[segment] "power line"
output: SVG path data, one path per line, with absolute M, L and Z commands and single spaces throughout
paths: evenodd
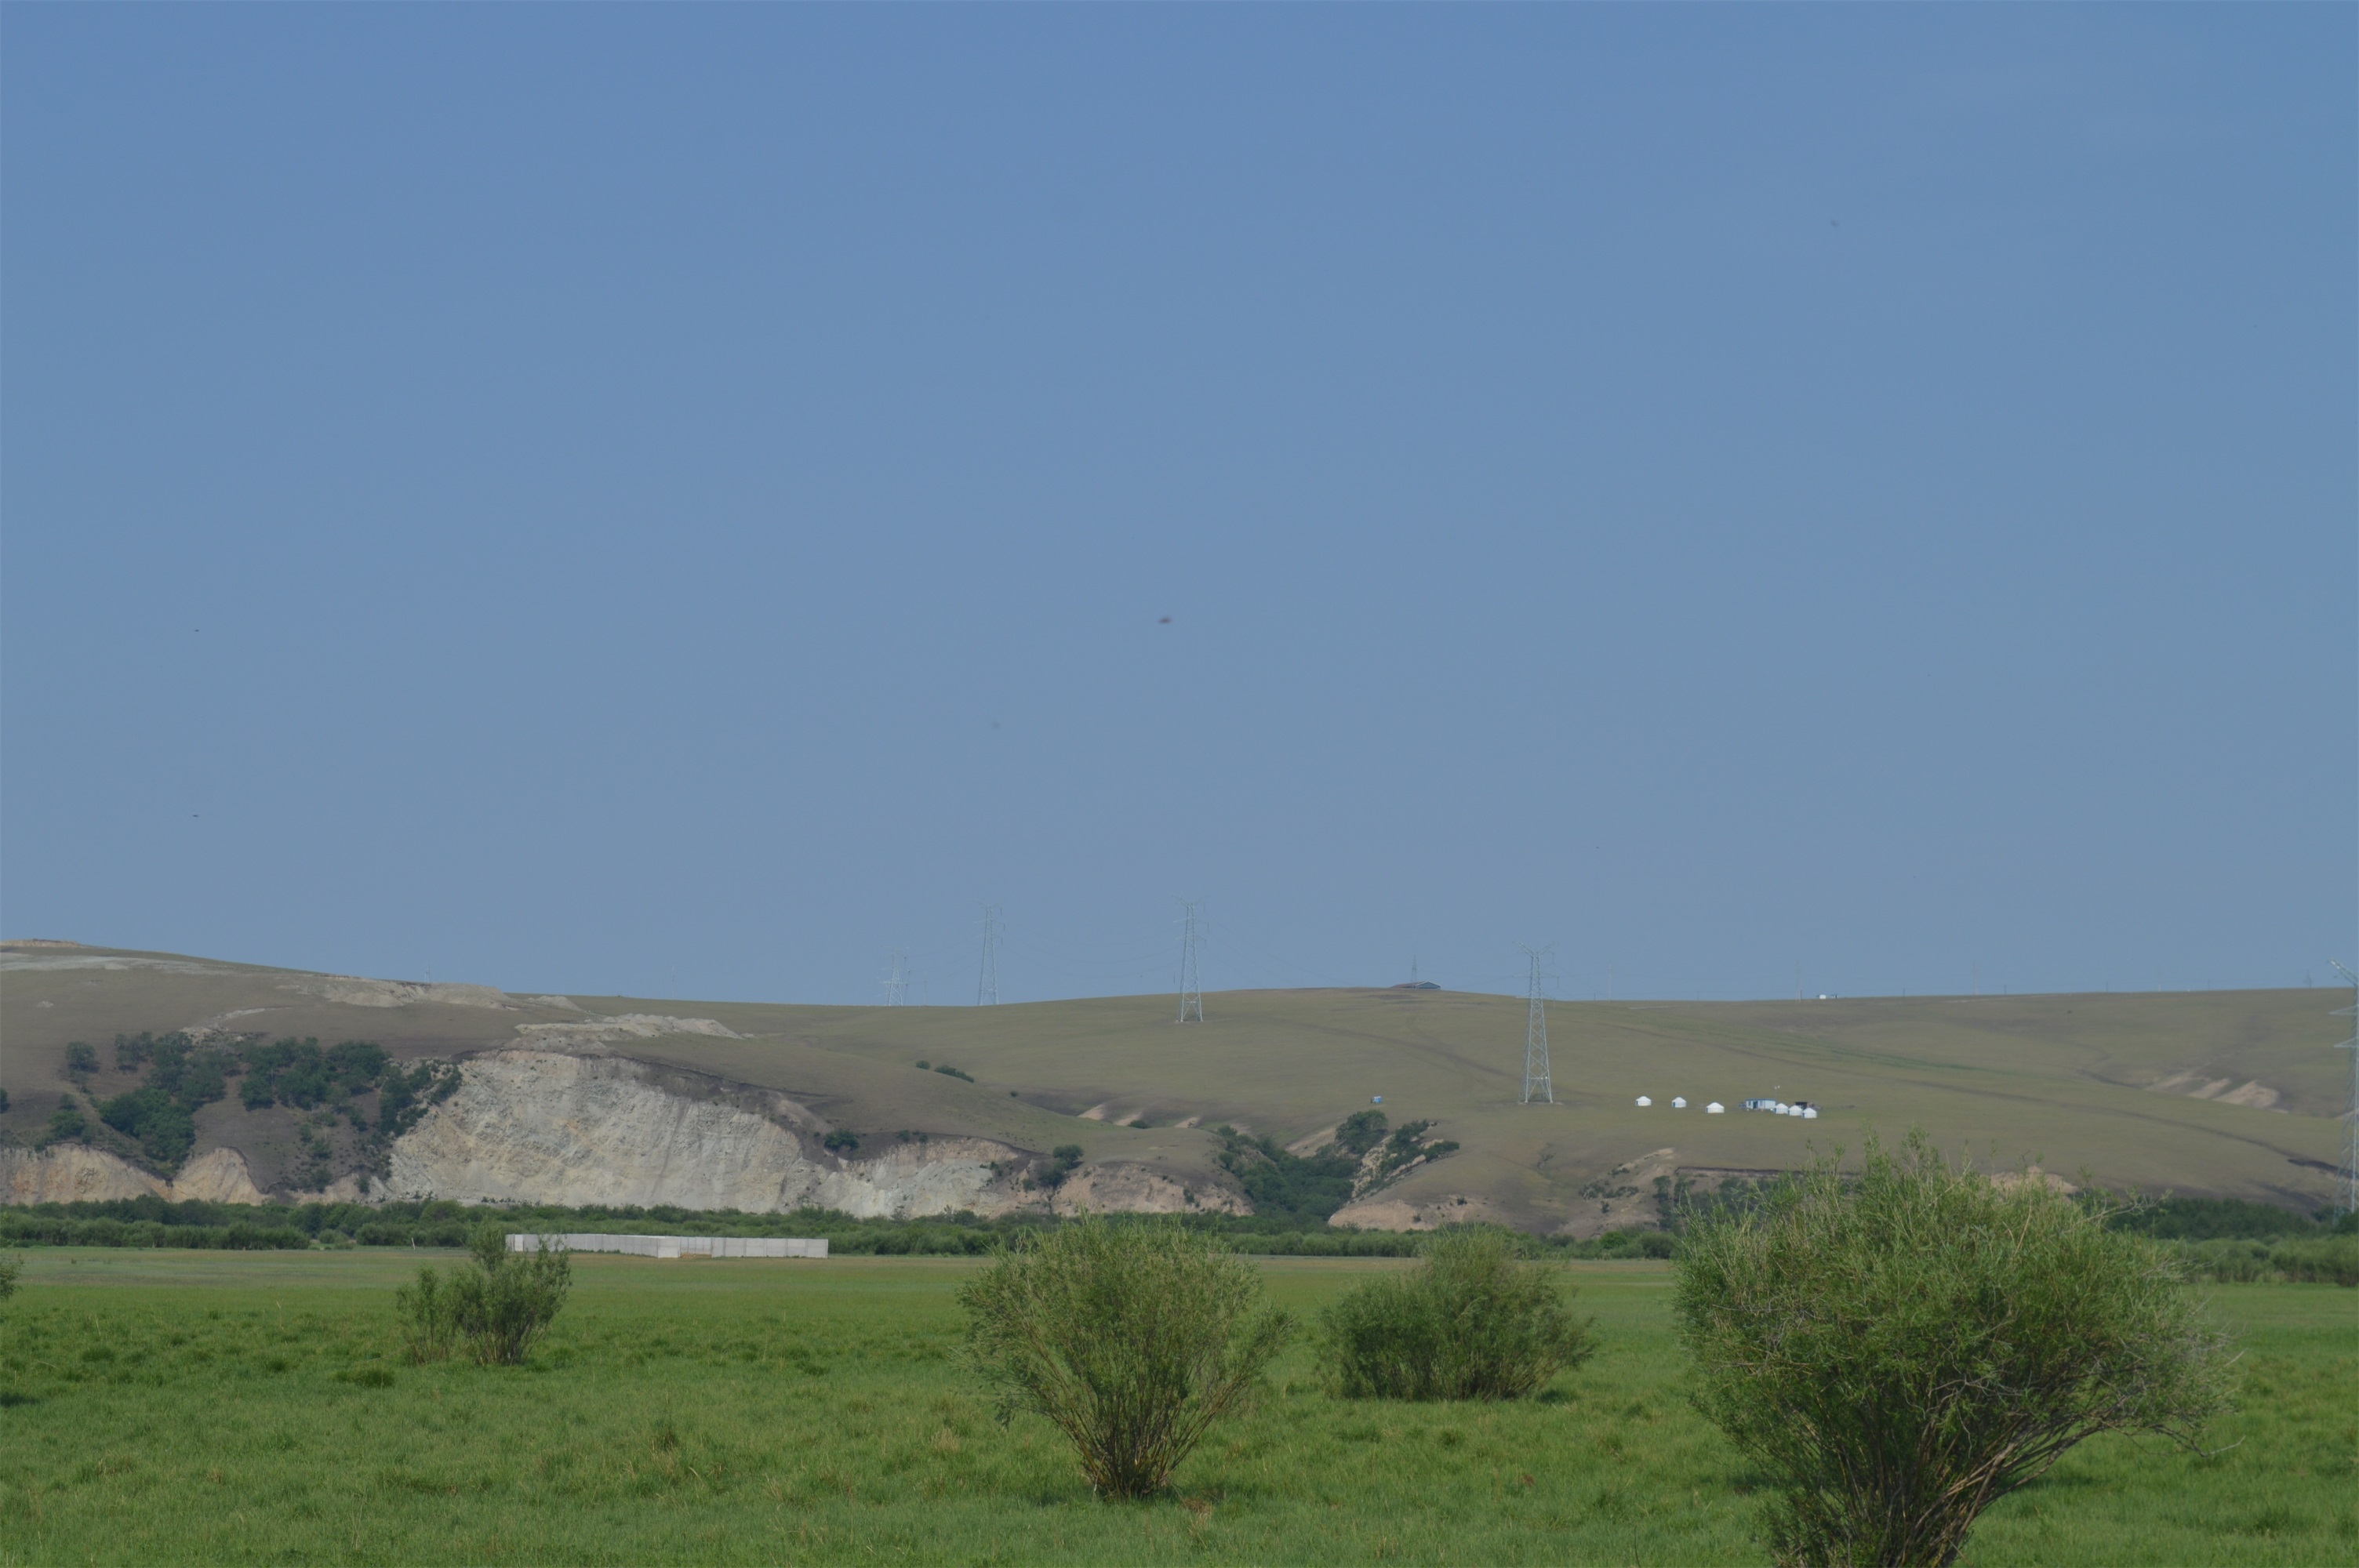
M 999 908 L 995 905 L 985 905 L 983 910 L 982 951 L 976 1005 L 997 1005 L 999 999 L 996 968 L 996 949 L 998 935 Z
M 2332 1016 L 2354 1018 L 2354 1033 L 2333 1047 L 2353 1052 L 2351 1089 L 2343 1122 L 2343 1144 L 2338 1173 L 2337 1205 L 2347 1214 L 2359 1212 L 2359 974 L 2338 961 L 2332 961 L 2333 967 L 2354 988 L 2353 1006 L 2337 1011 Z
M 1553 1104 L 1543 990 L 1542 962 L 1553 947 L 1537 949 L 1518 943 L 1528 958 L 1527 1000 L 1528 1004 L 1524 1080 L 1520 1103 L 1531 1104 L 1536 1097 L 1543 1103 Z
M 1183 911 L 1180 965 L 1178 978 L 1179 998 L 1178 1022 L 1203 1022 L 1201 982 L 1198 962 L 1198 950 L 1201 940 L 1199 911 L 1202 901 L 1180 900 Z

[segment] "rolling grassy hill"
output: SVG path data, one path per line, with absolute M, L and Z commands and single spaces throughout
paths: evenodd
M 1655 1177 L 1791 1168 L 1821 1146 L 1922 1124 L 1947 1147 L 2006 1166 L 2031 1160 L 2070 1179 L 2317 1208 L 2331 1195 L 2348 1059 L 2332 1051 L 2343 992 L 2325 989 L 1803 1001 L 1549 1003 L 1557 1105 L 1517 1106 L 1526 1009 L 1520 999 L 1443 991 L 1320 989 L 1212 994 L 1202 1024 L 1174 1024 L 1168 997 L 1126 997 L 975 1008 L 859 1008 L 510 995 L 473 988 L 397 986 L 156 954 L 11 944 L 0 956 L 0 1079 L 12 1100 L 0 1130 L 30 1142 L 57 1102 L 68 1041 L 106 1047 L 116 1033 L 206 1024 L 235 1032 L 376 1041 L 398 1056 L 448 1056 L 519 1042 L 518 1028 L 630 1014 L 715 1021 L 743 1038 L 677 1032 L 609 1041 L 618 1054 L 788 1092 L 842 1127 L 988 1136 L 1035 1150 L 1079 1142 L 1092 1160 L 1147 1159 L 1180 1177 L 1212 1172 L 1212 1128 L 1226 1122 L 1290 1141 L 1318 1133 L 1379 1096 L 1393 1123 L 1427 1119 L 1462 1148 L 1383 1193 L 1387 1224 L 1443 1212 L 1488 1213 L 1527 1227 L 1594 1228 L 1651 1215 Z M 231 1098 L 200 1113 L 200 1139 L 241 1146 L 266 1181 L 287 1131 L 255 1119 Z M 1735 1111 L 1744 1098 L 1771 1095 L 1823 1108 L 1815 1122 Z M 920 1059 L 971 1074 L 973 1083 L 913 1066 Z

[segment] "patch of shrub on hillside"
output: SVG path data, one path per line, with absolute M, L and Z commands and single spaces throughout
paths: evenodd
M 1037 1173 L 1038 1185 L 1053 1190 L 1060 1187 L 1082 1162 L 1085 1154 L 1081 1145 L 1074 1144 L 1057 1145 L 1051 1152 L 1050 1163 Z
M 90 1122 L 71 1095 L 65 1095 L 52 1112 L 40 1142 L 44 1146 L 63 1142 L 86 1141 L 90 1130 Z
M 1344 1397 L 1410 1400 L 1510 1400 L 1538 1393 L 1560 1371 L 1585 1361 L 1595 1350 L 1589 1323 L 1574 1317 L 1558 1270 L 1523 1260 L 1521 1238 L 1502 1227 L 1484 1226 L 1447 1229 L 1424 1240 L 1419 1267 L 1407 1273 L 1371 1280 L 1324 1309 L 1319 1325 L 1323 1357 L 1336 1391 Z
M 1681 1241 L 1674 1308 L 1701 1376 L 1697 1404 L 1773 1481 L 1766 1524 L 1778 1563 L 1942 1566 L 1953 1562 L 1985 1508 L 2041 1476 L 2069 1448 L 2101 1432 L 2151 1433 L 2188 1445 L 2223 1402 L 2225 1342 L 2180 1284 L 2178 1269 L 2156 1242 L 2105 1228 L 2102 1217 L 2032 1181 L 2006 1186 L 1945 1162 L 1919 1131 L 1896 1153 L 1871 1142 L 1855 1174 L 1828 1157 L 1774 1190 L 1760 1208 L 1719 1210 L 1691 1220 Z
M 1212 1423 L 1241 1408 L 1291 1331 L 1288 1314 L 1264 1304 L 1258 1271 L 1205 1237 L 1167 1221 L 1113 1221 L 1094 1217 L 1031 1237 L 961 1289 L 959 1299 L 968 1314 L 967 1346 L 974 1365 L 998 1394 L 1003 1421 L 1021 1411 L 1048 1418 L 1072 1443 L 1085 1475 L 1100 1496 L 1120 1499 L 1158 1494 Z
M 1343 1152 L 1332 1143 L 1325 1152 L 1308 1157 L 1292 1154 L 1268 1135 L 1252 1139 L 1226 1125 L 1213 1130 L 1222 1141 L 1215 1160 L 1236 1180 L 1259 1214 L 1321 1224 L 1353 1197 L 1360 1163 L 1359 1156 Z M 1380 1129 L 1382 1113 L 1360 1113 L 1375 1115 Z
M 440 1060 L 420 1060 L 406 1070 L 397 1065 L 385 1072 L 378 1084 L 379 1106 L 376 1131 L 386 1138 L 397 1137 L 415 1127 L 427 1109 L 450 1098 L 461 1086 L 462 1079 L 456 1065 Z
M 252 1045 L 244 1052 L 245 1076 L 240 1094 L 247 1109 L 262 1109 L 275 1104 L 307 1109 L 333 1099 L 343 1099 L 376 1087 L 387 1066 L 387 1055 L 382 1047 L 371 1042 L 345 1041 L 322 1052 L 315 1037 L 300 1039 L 284 1038 L 267 1045 Z
M 1268 1135 L 1252 1139 L 1226 1124 L 1212 1130 L 1221 1141 L 1215 1160 L 1238 1181 L 1258 1213 L 1311 1224 L 1323 1223 L 1346 1204 L 1387 1181 L 1413 1163 L 1457 1151 L 1456 1141 L 1426 1140 L 1431 1120 L 1414 1121 L 1389 1132 L 1384 1112 L 1366 1108 L 1343 1119 L 1324 1147 L 1310 1156 L 1295 1155 Z M 1381 1151 L 1372 1172 L 1365 1165 L 1366 1157 Z
M 150 1162 L 166 1171 L 176 1171 L 191 1148 L 196 1131 L 191 1113 L 162 1090 L 152 1087 L 129 1091 L 97 1106 L 102 1121 L 136 1141 Z

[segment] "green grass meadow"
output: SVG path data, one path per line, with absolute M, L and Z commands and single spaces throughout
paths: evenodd
M 1212 1433 L 1164 1501 L 1112 1507 L 1094 1501 L 1054 1432 L 1028 1417 L 1002 1429 L 961 1361 L 956 1286 L 976 1265 L 965 1260 L 679 1260 L 578 1257 L 573 1301 L 527 1368 L 413 1368 L 395 1359 L 392 1295 L 417 1260 L 397 1251 L 227 1253 L 59 1248 L 29 1253 L 19 1294 L 0 1312 L 0 1562 L 857 1562 L 1715 1563 L 1767 1561 L 1752 1532 L 1755 1476 L 1685 1403 L 1665 1263 L 1571 1265 L 1603 1348 L 1535 1402 L 1506 1406 L 1341 1403 L 1322 1391 L 1305 1338 L 1282 1361 L 1258 1410 Z M 2215 1286 L 2215 1309 L 2241 1338 L 2239 1411 L 2216 1429 L 2212 1458 L 2103 1438 L 1986 1517 L 1968 1550 L 1968 1563 L 2354 1563 L 2359 1541 L 2359 1295 L 2326 1285 Z M 1274 1298 L 1304 1316 L 1388 1260 L 1272 1260 L 1265 1267 Z

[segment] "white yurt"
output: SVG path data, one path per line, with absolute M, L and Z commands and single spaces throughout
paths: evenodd
M 1645 1096 L 1641 1096 L 1636 1098 L 1636 1104 L 1641 1108 L 1649 1108 L 1652 1104 L 1651 1098 Z
M 1725 1108 L 1723 1105 L 1719 1102 L 1710 1102 L 1705 1108 L 1707 1114 L 1723 1114 Z
M 1804 1107 L 1799 1113 L 1804 1119 L 1818 1119 L 1819 1112 L 1816 1107 Z
M 1671 1102 L 1672 1108 L 1685 1108 L 1689 1102 L 1682 1097 L 1674 1097 Z

